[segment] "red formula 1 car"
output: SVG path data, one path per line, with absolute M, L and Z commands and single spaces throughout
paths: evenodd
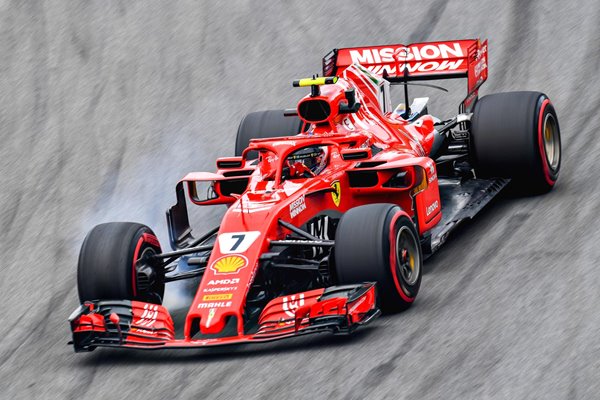
M 401 310 L 412 304 L 420 288 L 423 259 L 437 250 L 456 226 L 472 217 L 509 183 L 522 192 L 541 193 L 552 189 L 560 169 L 560 134 L 556 112 L 546 95 L 536 92 L 499 93 L 478 99 L 478 89 L 487 77 L 487 42 L 462 40 L 443 42 L 337 49 L 323 58 L 323 76 L 294 81 L 294 86 L 311 89 L 295 109 L 251 113 L 242 120 L 237 134 L 236 156 L 216 159 L 217 172 L 188 173 L 176 186 L 177 203 L 166 212 L 173 252 L 164 252 L 150 228 L 136 223 L 110 223 L 97 226 L 86 236 L 79 258 L 78 287 L 81 306 L 69 317 L 75 351 L 89 351 L 99 346 L 148 349 L 200 347 L 226 344 L 265 341 L 316 332 L 350 333 L 385 311 Z M 415 98 L 409 106 L 407 85 L 434 86 L 416 81 L 468 78 L 468 93 L 455 117 L 443 121 L 427 113 L 427 98 Z M 181 334 L 177 334 L 169 311 L 161 305 L 166 282 L 200 277 L 200 281 Z M 219 227 L 198 238 L 193 236 L 188 217 L 186 198 L 198 206 L 225 205 L 229 207 Z M 392 108 L 389 86 L 402 84 L 406 102 Z

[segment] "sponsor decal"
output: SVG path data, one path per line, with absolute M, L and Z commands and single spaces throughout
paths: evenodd
M 311 235 L 316 237 L 322 240 L 330 240 L 329 232 L 330 224 L 329 220 L 330 220 L 329 216 L 325 215 L 320 215 L 310 220 L 307 224 L 307 229 Z
M 157 319 L 158 313 L 158 305 L 146 304 L 144 306 L 144 311 L 141 316 L 138 320 L 134 322 L 134 325 L 146 327 L 150 327 L 153 326 Z
M 438 209 L 439 205 L 439 203 L 436 199 L 436 201 L 427 207 L 426 208 L 426 216 L 428 216 L 434 212 L 434 211 Z
M 419 61 L 443 59 L 464 58 L 465 56 L 459 43 L 454 43 L 451 45 L 442 43 L 438 44 L 429 44 L 422 46 L 417 45 L 408 47 L 402 46 L 396 48 L 390 47 L 354 50 L 350 50 L 350 55 L 353 63 L 363 64 L 387 63 L 401 61 Z
M 133 328 L 136 333 L 142 334 L 155 335 L 155 333 L 156 332 L 145 329 L 137 328 Z
M 211 268 L 216 274 L 232 274 L 237 273 L 243 268 L 247 266 L 248 262 L 247 258 L 241 255 L 233 255 L 231 256 L 224 256 L 219 258 L 212 263 Z
M 289 146 L 293 147 L 296 146 L 297 141 L 292 140 L 288 141 L 289 140 L 284 140 L 282 141 L 277 141 L 272 144 L 275 146 Z
M 258 269 L 259 268 L 253 268 L 250 270 L 250 274 L 249 278 L 246 283 L 245 288 L 246 293 L 250 288 L 256 276 Z
M 221 279 L 209 280 L 208 285 L 232 285 L 239 284 L 240 280 L 239 278 L 233 278 L 229 279 Z
M 341 185 L 339 181 L 334 181 L 331 185 L 331 186 L 334 190 L 334 192 L 331 192 L 332 199 L 336 207 L 339 207 L 341 199 Z
M 476 77 L 480 77 L 479 76 L 484 69 L 487 68 L 486 60 L 485 58 L 481 58 L 477 63 L 474 68 L 474 72 Z
M 425 168 L 429 171 L 429 174 L 434 174 L 435 172 L 434 166 L 434 162 L 431 160 L 425 164 Z
M 381 74 L 385 71 L 391 75 L 401 74 L 406 68 L 410 73 L 417 72 L 430 72 L 454 70 L 460 68 L 463 64 L 465 56 L 459 43 L 452 43 L 450 44 L 441 43 L 437 44 L 429 44 L 421 46 L 403 46 L 397 47 L 369 48 L 357 50 L 349 50 L 349 52 L 352 62 L 368 66 L 367 69 L 374 73 Z M 391 63 L 400 63 L 397 65 L 388 65 Z
M 219 301 L 217 302 L 199 303 L 197 307 L 197 308 L 201 309 L 220 308 L 227 308 L 232 306 L 232 301 Z
M 428 179 L 428 183 L 432 183 L 437 177 L 435 169 L 434 162 L 431 160 L 425 164 L 425 168 L 427 171 L 427 175 L 429 175 Z
M 215 308 L 211 308 L 209 311 L 206 323 L 206 326 L 209 327 L 213 318 L 214 318 L 216 311 L 216 309 Z
M 350 130 L 348 131 L 353 131 L 355 130 L 355 126 L 352 123 L 348 117 L 347 117 L 343 119 L 342 123 L 345 129 Z
M 276 154 L 270 153 L 269 154 L 269 155 L 265 157 L 266 162 L 270 164 L 277 162 L 279 159 L 279 158 Z M 278 142 L 274 144 L 277 145 L 281 144 Z
M 242 253 L 246 252 L 249 248 L 260 235 L 260 231 L 251 231 L 247 232 L 237 232 L 223 233 L 219 234 L 217 240 L 219 244 L 219 249 L 222 254 Z
M 305 224 L 305 230 L 315 237 L 322 240 L 329 240 L 335 238 L 335 224 L 331 220 L 331 218 L 327 215 L 317 215 Z M 311 247 L 312 257 L 316 258 L 317 257 L 325 254 L 329 250 L 324 247 L 316 246 L 318 247 Z
M 236 291 L 237 289 L 237 287 L 225 286 L 227 287 L 212 287 L 203 289 L 204 294 L 205 293 L 224 292 L 229 292 Z
M 231 300 L 234 294 L 230 293 L 226 293 L 224 294 L 216 294 L 204 295 L 203 297 L 203 301 L 210 301 L 227 300 Z
M 293 218 L 295 217 L 302 212 L 307 208 L 305 201 L 305 197 L 303 194 L 301 197 L 295 200 L 291 203 L 289 207 L 290 213 L 290 217 Z
M 463 105 L 464 103 L 466 109 L 470 109 L 469 108 L 473 102 L 478 96 L 478 92 L 476 91 L 467 96 L 467 98 L 463 101 Z
M 284 311 L 288 316 L 293 317 L 295 316 L 295 311 L 300 307 L 304 305 L 304 294 L 299 294 L 297 301 L 296 299 L 296 295 L 291 295 L 288 300 L 288 296 L 283 297 L 282 307 Z
M 487 54 L 487 44 L 486 44 L 482 46 L 481 47 L 481 48 L 477 50 L 477 52 L 475 58 L 477 60 L 478 60 L 482 57 Z
M 306 230 L 312 235 L 322 240 L 330 240 L 330 237 L 334 237 L 334 228 L 330 222 L 330 217 L 326 215 L 319 215 L 307 222 L 306 226 Z M 312 256 L 315 258 L 320 255 L 324 255 L 327 250 L 323 247 L 312 247 Z

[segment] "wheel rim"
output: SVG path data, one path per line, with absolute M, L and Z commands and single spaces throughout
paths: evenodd
M 400 275 L 405 283 L 410 286 L 414 285 L 417 281 L 420 274 L 420 255 L 418 249 L 418 245 L 414 236 L 408 227 L 402 226 L 398 232 L 396 239 L 396 257 L 397 263 L 396 267 Z
M 156 251 L 151 247 L 146 247 L 141 253 L 138 258 L 139 259 L 141 259 L 145 257 L 146 256 L 151 256 L 156 254 Z
M 137 289 L 137 295 L 141 296 L 149 294 L 156 286 L 156 282 L 151 283 L 151 282 L 144 278 L 148 276 L 148 268 L 151 268 L 152 270 L 151 274 L 156 274 L 153 268 L 147 265 L 142 263 L 141 265 L 136 266 L 135 280 L 134 284 Z M 155 249 L 149 246 L 144 248 L 140 255 L 139 255 L 138 259 L 142 259 L 147 256 L 152 256 L 156 254 Z
M 554 116 L 548 112 L 544 120 L 543 129 L 543 138 L 546 161 L 552 172 L 557 170 L 560 159 L 560 142 L 559 133 Z

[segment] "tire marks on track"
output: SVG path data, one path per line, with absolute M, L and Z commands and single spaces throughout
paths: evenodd
M 407 335 L 408 339 L 401 343 L 396 344 L 397 350 L 390 357 L 380 361 L 377 366 L 368 371 L 365 376 L 347 392 L 344 398 L 361 399 L 367 398 L 372 391 L 388 379 L 395 378 L 394 371 L 398 365 L 407 354 L 420 346 L 436 323 L 434 317 L 414 329 Z M 445 292 L 445 296 L 436 300 L 430 308 L 441 310 L 451 308 L 453 303 L 463 300 L 460 294 L 470 286 L 478 275 L 479 270 L 497 253 L 498 249 L 495 243 L 502 242 L 504 238 L 516 235 L 530 216 L 529 214 L 520 213 L 510 217 L 501 230 L 487 241 L 485 249 L 481 255 L 471 262 L 467 269 L 459 265 L 455 268 L 461 268 L 461 277 Z M 433 369 L 425 372 L 420 386 L 415 395 L 421 395 L 430 391 L 431 382 L 435 382 L 447 372 L 449 365 L 459 367 L 468 358 L 470 351 L 467 347 L 458 350 L 457 354 L 452 359 Z M 403 313 L 397 316 L 402 317 Z

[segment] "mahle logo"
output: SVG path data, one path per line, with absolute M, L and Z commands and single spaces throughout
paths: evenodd
M 218 274 L 231 274 L 236 273 L 247 265 L 248 261 L 246 257 L 239 255 L 235 255 L 231 256 L 225 256 L 218 259 L 212 264 L 211 269 Z

